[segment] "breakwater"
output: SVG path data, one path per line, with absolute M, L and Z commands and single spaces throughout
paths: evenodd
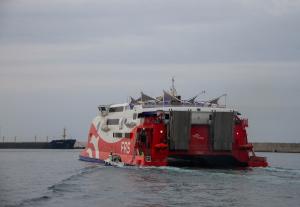
M 47 142 L 3 142 L 5 143 L 0 143 L 0 149 L 45 149 L 49 148 L 49 143 Z
M 54 145 L 50 142 L 0 142 L 0 149 L 41 149 L 58 148 L 76 149 L 80 149 L 84 148 L 84 147 L 83 143 L 77 142 L 74 145 L 74 147 L 70 146 L 62 146 L 64 147 Z
M 258 152 L 276 152 L 293 153 L 300 153 L 300 143 L 252 143 L 255 151 Z

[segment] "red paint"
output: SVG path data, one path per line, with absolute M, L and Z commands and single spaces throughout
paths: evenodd
M 108 158 L 110 153 L 117 154 L 120 156 L 123 162 L 129 165 L 148 166 L 164 166 L 168 165 L 167 160 L 168 156 L 172 155 L 187 156 L 229 156 L 246 166 L 255 167 L 266 167 L 268 164 L 265 158 L 255 156 L 252 144 L 248 143 L 246 128 L 248 125 L 248 120 L 242 120 L 235 116 L 236 122 L 233 132 L 234 134 L 234 140 L 232 146 L 232 151 L 213 151 L 211 145 L 209 125 L 191 125 L 191 136 L 189 142 L 189 151 L 176 151 L 169 152 L 168 147 L 167 132 L 167 128 L 160 116 L 156 117 L 145 118 L 143 124 L 133 129 L 130 138 L 122 138 L 118 141 L 114 143 L 108 143 L 101 138 L 97 132 L 96 128 L 92 125 L 89 132 L 88 142 L 86 148 L 79 154 L 82 156 L 96 158 L 97 154 L 95 147 L 92 143 L 92 138 L 99 140 L 98 142 L 99 156 L 97 159 L 104 160 Z M 142 132 L 147 137 L 146 141 L 143 141 L 142 136 Z M 89 151 L 93 153 L 89 156 Z
M 203 154 L 203 152 L 207 152 L 210 150 L 209 147 L 209 126 L 207 125 L 192 125 L 191 130 L 191 134 L 189 146 L 189 154 Z

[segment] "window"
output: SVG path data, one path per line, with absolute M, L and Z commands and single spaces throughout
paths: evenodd
M 122 133 L 113 133 L 113 137 L 120 138 L 122 138 Z
M 169 120 L 170 117 L 169 114 L 165 114 L 165 119 L 168 120 Z
M 125 138 L 130 138 L 131 137 L 131 133 L 125 133 L 125 137 L 124 135 Z
M 132 133 L 126 133 L 114 132 L 113 135 L 113 137 L 118 138 L 124 138 L 122 137 L 126 138 L 130 138 Z
M 123 112 L 124 108 L 125 107 L 121 106 L 119 107 L 113 107 L 109 108 L 109 112 Z
M 133 119 L 134 121 L 137 117 L 137 113 L 134 113 L 133 115 Z
M 107 119 L 107 125 L 118 125 L 119 123 L 119 119 Z

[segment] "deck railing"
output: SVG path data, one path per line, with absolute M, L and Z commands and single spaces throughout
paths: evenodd
M 201 107 L 218 108 L 226 108 L 226 105 L 209 104 L 205 103 L 193 103 L 195 104 L 187 103 L 172 103 L 174 104 L 160 102 L 156 103 L 150 102 L 146 103 L 143 103 L 141 104 L 143 108 L 151 108 L 168 107 Z

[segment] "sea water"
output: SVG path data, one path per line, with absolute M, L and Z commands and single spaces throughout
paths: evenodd
M 274 207 L 279 206 L 300 206 L 300 154 L 268 153 L 259 154 L 267 157 L 271 167 L 263 168 L 233 169 L 212 169 L 190 168 L 160 167 L 114 167 L 80 161 L 78 160 L 79 150 L 32 150 L 0 149 L 0 206 L 56 206 L 106 206 L 110 207 L 123 206 L 145 206 L 149 207 L 178 206 L 266 206 Z

